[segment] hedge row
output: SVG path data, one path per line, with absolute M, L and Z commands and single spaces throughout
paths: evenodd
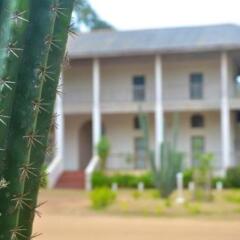
M 102 172 L 95 172 L 93 175 L 92 180 L 92 184 L 94 188 L 103 187 L 111 187 L 112 183 L 117 183 L 119 187 L 124 188 L 137 188 L 139 182 L 143 182 L 145 186 L 145 188 L 154 188 L 154 178 L 152 173 L 150 172 L 141 175 L 125 174 L 121 174 L 119 173 L 111 175 L 107 175 Z M 236 167 L 233 167 L 228 169 L 225 177 L 214 177 L 212 181 L 212 186 L 215 187 L 217 181 L 222 181 L 225 188 L 240 188 L 240 166 Z M 189 183 L 189 182 L 193 181 L 193 170 L 191 169 L 187 169 L 184 173 L 184 186 L 187 187 Z

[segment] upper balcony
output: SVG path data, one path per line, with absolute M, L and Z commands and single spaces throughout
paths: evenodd
M 162 91 L 163 107 L 165 111 L 190 111 L 215 110 L 220 109 L 221 103 L 221 75 L 220 58 L 219 54 L 175 56 L 163 58 L 163 70 Z M 155 84 L 154 57 L 137 57 L 133 58 L 125 58 L 101 60 L 100 81 L 100 104 L 102 113 L 119 113 L 138 112 L 140 107 L 145 111 L 153 112 L 155 108 Z M 93 95 L 92 66 L 92 62 L 77 63 L 69 70 L 65 73 L 64 96 L 64 110 L 66 114 L 83 113 L 91 113 L 92 109 Z M 230 101 L 230 107 L 234 109 L 239 109 L 240 103 L 240 84 L 234 80 L 236 75 L 236 65 L 231 58 L 229 72 L 229 80 L 228 93 Z

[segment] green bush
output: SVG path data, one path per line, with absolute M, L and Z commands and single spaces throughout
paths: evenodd
M 40 176 L 40 188 L 45 189 L 47 188 L 48 184 L 48 179 L 47 166 L 45 165 L 43 165 L 41 169 Z
M 233 192 L 230 192 L 225 195 L 225 200 L 232 203 L 240 204 L 240 193 L 239 191 L 235 192 L 237 191 Z
M 140 198 L 142 195 L 142 193 L 138 191 L 133 191 L 132 193 L 132 197 L 136 200 Z
M 189 168 L 190 169 L 186 169 L 183 173 L 183 177 L 184 187 L 187 188 L 188 188 L 189 183 L 193 181 L 193 169 Z
M 110 177 L 106 175 L 102 172 L 98 171 L 99 172 L 94 172 L 92 176 L 92 184 L 93 188 L 107 187 L 111 187 L 111 181 Z
M 127 174 L 123 174 L 117 173 L 113 175 L 108 175 L 100 171 L 99 172 L 95 172 L 92 177 L 92 184 L 93 188 L 104 187 L 111 187 L 112 183 L 117 183 L 119 187 L 126 188 L 137 188 L 139 182 L 143 182 L 146 189 L 147 188 L 152 188 L 154 187 L 153 176 L 151 173 L 147 173 L 140 175 Z
M 93 190 L 90 195 L 91 202 L 94 209 L 103 209 L 105 208 L 114 202 L 116 198 L 116 193 L 112 192 L 109 188 L 98 188 L 94 190 Z
M 103 172 L 106 168 L 106 165 L 107 159 L 109 155 L 110 149 L 110 143 L 107 137 L 106 136 L 102 136 L 98 144 L 97 145 L 97 152 L 100 159 L 100 168 Z
M 232 167 L 227 170 L 226 177 L 226 185 L 230 188 L 240 188 L 240 166 L 236 166 L 238 167 Z
M 183 177 L 184 187 L 187 188 L 188 188 L 189 183 L 193 181 L 193 169 L 189 168 L 190 169 L 186 169 L 183 173 Z M 216 176 L 212 178 L 211 182 L 212 188 L 215 188 L 216 187 L 216 183 L 220 181 L 221 182 L 223 183 L 223 187 L 225 188 L 229 188 L 230 186 L 230 184 L 227 178 L 226 177 L 222 177 Z

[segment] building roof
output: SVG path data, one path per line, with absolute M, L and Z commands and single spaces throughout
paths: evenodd
M 106 57 L 110 56 L 141 55 L 159 53 L 165 54 L 170 53 L 177 53 L 201 51 L 229 50 L 240 49 L 240 25 L 224 24 L 222 25 L 216 25 L 192 27 L 165 28 L 161 29 L 126 31 L 100 31 L 89 33 L 83 33 L 76 37 L 70 38 L 68 44 L 69 57 L 73 59 L 80 58 Z

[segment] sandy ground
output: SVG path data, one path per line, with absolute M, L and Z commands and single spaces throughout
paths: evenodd
M 35 224 L 35 232 L 40 232 L 44 234 L 38 238 L 40 240 L 76 240 L 80 239 L 87 240 L 168 240 L 240 240 L 240 219 L 224 220 L 220 220 L 204 218 L 174 218 L 152 217 L 114 216 L 101 214 L 97 214 L 84 210 L 87 203 L 86 201 L 79 202 L 79 194 L 68 192 L 70 193 L 56 193 L 52 194 L 46 193 L 41 194 L 41 200 L 48 199 L 48 203 L 42 207 L 42 218 L 37 218 Z M 79 211 L 72 211 L 77 208 Z
M 132 218 L 114 217 L 106 216 L 102 217 L 98 216 L 73 217 L 69 216 L 55 216 L 47 215 L 42 219 L 38 220 L 36 226 L 37 230 L 44 233 L 39 239 L 50 240 L 75 240 L 79 239 L 90 240 L 153 240 L 161 239 L 166 240 L 204 240 L 202 239 L 211 240 L 239 240 L 240 232 L 240 223 L 236 221 L 225 222 L 223 221 L 216 221 L 180 219 L 175 220 L 171 219 L 147 218 Z

